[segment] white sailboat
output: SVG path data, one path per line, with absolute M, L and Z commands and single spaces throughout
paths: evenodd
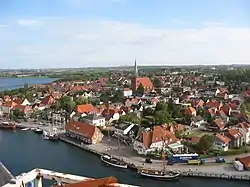
M 108 150 L 110 151 L 110 154 L 105 154 L 101 156 L 101 161 L 106 164 L 110 166 L 116 167 L 118 168 L 127 169 L 128 167 L 127 163 L 124 162 L 120 157 L 119 155 L 119 158 L 117 158 L 111 155 L 110 143 L 109 144 L 109 146 Z M 120 147 L 119 138 L 118 139 L 118 153 L 120 153 L 120 149 L 119 151 Z M 109 131 L 108 133 L 109 139 L 108 141 L 110 142 L 110 138 Z
M 179 171 L 171 171 L 173 170 L 166 171 L 166 165 L 165 150 L 165 135 L 163 138 L 163 144 L 162 161 L 162 170 L 146 169 L 138 169 L 138 172 L 141 176 L 150 178 L 158 180 L 176 180 L 180 178 L 181 174 L 181 172 Z

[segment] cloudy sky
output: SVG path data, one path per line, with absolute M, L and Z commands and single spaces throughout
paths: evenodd
M 0 68 L 45 68 L 109 66 L 133 65 L 135 55 L 139 65 L 178 65 L 201 64 L 250 64 L 250 0 L 244 0 L 0 0 Z

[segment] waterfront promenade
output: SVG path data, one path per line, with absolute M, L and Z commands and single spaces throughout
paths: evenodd
M 233 167 L 232 162 L 232 157 L 228 157 L 227 163 L 223 164 L 214 163 L 214 158 L 208 159 L 208 165 L 201 165 L 199 166 L 182 164 L 168 165 L 167 168 L 169 170 L 176 170 L 181 171 L 182 175 L 186 177 L 197 177 L 216 178 L 236 180 L 250 180 L 250 171 L 238 171 Z M 162 162 L 159 160 L 152 160 L 153 162 L 152 164 L 144 163 L 145 158 L 137 155 L 132 149 L 131 147 L 127 146 L 120 146 L 120 156 L 117 150 L 117 146 L 113 144 L 109 146 L 111 154 L 116 157 L 120 157 L 122 159 L 133 169 L 141 168 L 148 169 L 162 169 Z M 105 142 L 105 138 L 103 143 L 97 144 L 93 144 L 89 145 L 81 144 L 68 138 L 62 134 L 60 137 L 61 140 L 81 148 L 85 150 L 99 155 L 107 153 L 108 146 Z M 113 142 L 115 141 L 110 141 Z

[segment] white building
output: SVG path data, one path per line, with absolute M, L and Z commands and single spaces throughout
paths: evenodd
M 131 89 L 127 88 L 124 88 L 123 92 L 124 96 L 125 97 L 129 97 L 133 95 L 131 94 L 133 94 Z
M 83 121 L 87 122 L 95 126 L 101 127 L 105 126 L 105 119 L 104 117 L 91 114 L 92 115 L 88 115 L 83 118 Z
M 246 123 L 240 123 L 239 125 L 238 123 L 239 130 L 242 135 L 243 135 L 243 140 L 244 138 L 245 143 L 250 143 L 250 124 Z
M 223 151 L 228 151 L 229 145 L 230 140 L 231 142 L 230 138 L 229 138 L 223 134 L 219 134 L 219 133 L 215 135 L 214 139 L 213 148 L 214 150 Z

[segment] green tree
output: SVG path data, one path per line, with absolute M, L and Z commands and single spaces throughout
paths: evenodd
M 161 88 L 162 87 L 162 83 L 160 79 L 156 78 L 153 80 L 153 85 L 157 88 Z
M 60 98 L 59 101 L 61 108 L 67 111 L 67 112 L 71 112 L 74 108 L 76 105 L 76 104 L 72 99 L 72 98 L 68 96 L 64 96 Z
M 137 89 L 137 94 L 142 95 L 144 94 L 144 88 L 142 84 L 140 84 Z
M 106 103 L 110 100 L 111 94 L 111 92 L 109 91 L 104 91 L 106 92 L 102 92 L 100 96 L 100 101 Z
M 123 91 L 121 90 L 116 90 L 114 94 L 113 95 L 112 100 L 111 98 L 112 102 L 123 102 L 124 96 Z
M 143 114 L 144 118 L 146 116 L 153 116 L 154 114 L 154 110 L 150 107 L 146 108 L 143 110 Z
M 210 115 L 208 115 L 207 114 L 206 119 L 208 123 L 212 123 L 214 121 L 214 117 Z
M 61 107 L 61 103 L 58 101 L 57 101 L 51 105 L 51 108 L 57 110 L 59 110 Z
M 197 115 L 199 115 L 204 118 L 205 116 L 205 112 L 203 108 L 200 108 L 199 110 L 198 108 Z
M 25 113 L 23 111 L 17 108 L 13 110 L 12 115 L 13 118 L 18 119 L 16 118 L 23 119 L 25 115 Z
M 201 139 L 197 145 L 197 148 L 200 150 L 210 150 L 212 148 L 213 142 L 213 137 L 209 135 L 206 134 L 202 136 Z
M 159 124 L 163 124 L 171 122 L 172 120 L 171 114 L 166 110 L 158 110 L 160 111 L 156 111 L 154 116 L 154 120 L 157 125 Z
M 129 122 L 137 124 L 140 124 L 141 122 L 141 121 L 136 115 L 132 114 L 128 114 L 126 115 L 120 116 L 120 119 L 118 119 L 122 122 Z
M 160 103 L 159 101 L 156 105 L 155 109 L 156 111 L 167 110 L 168 108 L 168 107 L 167 103 L 166 103 L 162 101 Z
M 75 100 L 75 104 L 78 105 L 86 104 L 90 103 L 89 99 L 88 99 L 81 97 L 77 97 Z

